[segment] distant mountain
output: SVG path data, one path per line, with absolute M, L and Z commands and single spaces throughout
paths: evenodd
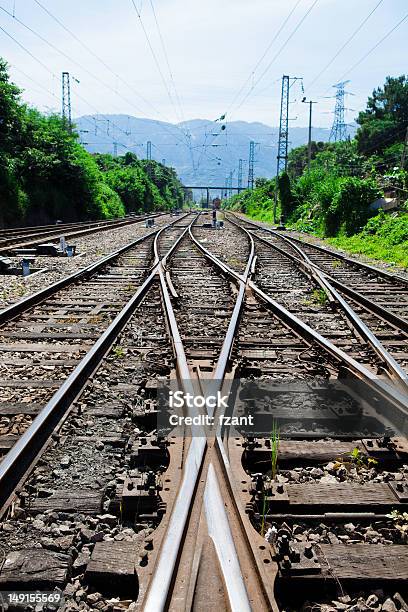
M 77 118 L 75 122 L 83 143 L 89 152 L 114 153 L 116 148 L 118 155 L 123 155 L 127 150 L 131 150 L 140 158 L 146 158 L 147 142 L 152 142 L 152 158 L 158 161 L 165 160 L 166 164 L 174 167 L 185 185 L 211 185 L 224 186 L 226 178 L 233 170 L 233 186 L 237 185 L 239 159 L 243 159 L 243 186 L 247 185 L 249 146 L 251 140 L 256 141 L 255 158 L 255 176 L 272 177 L 276 172 L 278 129 L 258 122 L 235 121 L 227 123 L 224 131 L 221 123 L 199 119 L 190 120 L 177 125 L 169 123 L 123 115 L 90 115 Z M 291 148 L 307 143 L 308 127 L 290 127 L 289 136 Z M 317 141 L 328 141 L 330 133 L 329 129 L 314 127 L 313 132 L 313 139 Z

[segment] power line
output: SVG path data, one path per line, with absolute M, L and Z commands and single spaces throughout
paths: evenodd
M 59 79 L 52 70 L 47 66 L 28 49 L 14 37 L 10 34 L 0 25 L 0 30 L 2 31 L 11 39 L 31 57 L 37 62 L 49 73 L 56 79 Z M 75 95 L 91 108 L 99 115 L 109 121 L 106 116 L 101 113 L 95 107 L 76 92 Z M 116 127 L 123 132 L 114 122 L 111 122 L 114 127 Z M 91 122 L 88 118 L 87 121 Z
M 143 111 L 126 98 L 116 91 L 109 85 L 78 62 L 57 47 L 17 17 L 13 17 L 12 13 L 0 6 L 0 10 L 1 10 L 11 17 L 47 45 L 77 66 L 101 84 L 128 104 L 134 107 L 139 112 L 143 113 Z M 2 28 L 1 28 L 6 34 L 16 42 L 22 48 L 28 53 L 47 70 L 52 74 L 54 78 L 59 78 L 51 71 L 37 58 L 27 49 Z M 127 136 L 126 132 L 121 128 L 112 122 L 111 122 L 114 127 Z M 175 139 L 182 141 L 173 134 L 172 135 Z M 77 93 L 76 96 L 81 99 Z M 155 120 L 152 120 L 156 123 L 159 123 Z M 176 129 L 180 129 L 176 125 Z M 86 103 L 91 106 L 87 101 Z M 171 134 L 170 130 L 167 131 Z M 163 126 L 164 129 L 167 129 Z
M 150 101 L 145 98 L 129 83 L 122 77 L 118 74 L 96 53 L 87 45 L 71 30 L 57 17 L 38 0 L 33 0 L 37 5 L 48 14 L 51 19 L 52 19 L 57 23 L 67 32 L 89 53 L 95 58 L 110 72 L 119 80 L 125 85 L 136 95 L 159 115 L 163 114 L 153 106 Z
M 383 2 L 385 0 L 380 0 L 376 5 L 371 11 L 363 20 L 350 36 L 335 54 L 318 74 L 307 86 L 306 89 L 310 88 L 320 77 L 327 69 L 328 67 L 332 65 L 335 60 L 350 42 L 351 42 L 373 14 Z
M 54 78 L 58 77 L 39 59 L 21 43 L 8 32 L 1 26 L 0 25 L 0 30 L 7 36 L 11 39 L 21 48 L 37 62 L 46 70 L 51 73 Z
M 25 72 L 13 64 L 8 63 L 8 65 L 16 71 L 19 72 L 36 85 L 44 91 L 54 98 L 59 102 L 60 102 L 60 100 L 58 96 L 50 90 L 45 87 L 42 83 L 34 79 L 29 75 Z
M 309 15 L 316 5 L 319 0 L 314 0 L 313 4 L 309 8 L 297 24 L 288 37 L 279 49 L 262 73 L 254 83 L 249 91 L 240 103 L 236 109 L 235 107 L 235 113 L 244 104 L 253 91 L 269 70 L 272 65 L 276 60 L 296 33 Z
M 145 27 L 139 10 L 136 6 L 135 0 L 131 0 L 132 4 L 137 15 L 143 32 L 154 61 L 162 81 L 164 87 L 167 93 L 168 97 L 177 117 L 177 112 L 173 98 L 169 89 L 161 68 L 160 63 L 154 50 L 150 40 L 149 36 Z
M 388 38 L 408 17 L 408 12 L 399 22 L 380 39 L 370 50 L 361 57 L 358 61 L 341 76 L 339 80 L 343 80 L 343 78 L 351 72 L 365 60 L 370 54 Z
M 116 93 L 111 87 L 90 71 L 57 47 L 29 26 L 16 17 L 13 17 L 12 14 L 1 6 L 0 5 L 0 9 L 4 12 L 33 34 L 43 42 L 81 69 L 108 89 Z M 31 57 L 34 57 L 32 53 L 30 52 L 20 43 L 16 43 L 31 55 Z M 45 64 L 36 58 L 35 59 L 45 68 Z M 56 78 L 57 78 L 55 74 L 47 68 L 46 69 Z M 121 97 L 128 103 L 130 103 L 119 94 L 116 94 Z M 124 133 L 126 133 L 119 127 L 117 128 Z
M 229 112 L 251 78 L 277 39 L 292 15 L 302 0 L 298 0 L 294 7 L 291 10 L 271 41 L 261 57 L 258 61 L 246 80 L 238 92 L 235 96 L 230 105 L 227 112 Z
M 150 0 L 150 3 L 155 22 L 159 37 L 163 53 L 165 59 L 171 82 L 172 83 L 176 99 L 178 103 L 180 111 L 180 117 L 183 122 L 184 119 L 184 114 L 180 99 L 175 82 L 172 70 L 170 64 L 168 55 L 166 47 L 156 13 L 153 2 L 153 0 Z

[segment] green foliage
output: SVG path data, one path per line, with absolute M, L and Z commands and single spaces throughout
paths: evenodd
M 183 200 L 182 186 L 173 170 L 151 161 L 149 169 L 130 152 L 120 159 L 108 155 L 92 156 L 80 145 L 77 134 L 68 130 L 64 121 L 57 115 L 45 116 L 21 102 L 19 89 L 9 81 L 7 65 L 0 57 L 0 226 L 21 223 L 48 223 L 60 219 L 64 221 L 119 217 L 130 211 L 147 211 L 162 208 L 181 207 Z
M 374 90 L 372 96 L 368 98 L 366 110 L 359 113 L 357 121 L 360 126 L 356 136 L 358 150 L 365 155 L 380 154 L 394 143 L 403 141 L 408 123 L 408 78 L 403 75 L 395 78 L 388 76 L 384 85 Z
M 294 210 L 295 202 L 292 194 L 290 180 L 288 175 L 285 171 L 279 176 L 278 180 L 279 198 L 281 206 L 281 212 L 282 220 L 286 220 L 290 217 Z
M 328 296 L 324 290 L 322 289 L 313 289 L 310 294 L 310 298 L 306 298 L 303 302 L 307 305 L 312 305 L 323 306 L 327 304 L 328 300 Z
M 361 232 L 350 237 L 342 236 L 330 239 L 330 244 L 351 253 L 363 254 L 372 258 L 388 262 L 391 264 L 408 267 L 408 213 L 402 212 L 396 216 L 385 213 L 381 210 L 378 215 L 370 219 Z
M 227 205 L 230 209 L 243 212 L 247 214 L 251 217 L 258 220 L 268 222 L 272 222 L 273 212 L 273 206 L 275 187 L 275 180 L 257 179 L 254 190 L 247 189 L 231 197 L 228 201 Z
M 103 172 L 107 183 L 120 197 L 127 212 L 135 212 L 142 213 L 150 210 L 169 209 L 176 207 L 181 208 L 183 204 L 183 188 L 174 170 L 164 166 L 154 161 L 140 160 L 134 154 L 129 152 L 122 157 L 114 157 L 104 154 L 95 156 L 98 165 Z
M 322 207 L 324 231 L 325 235 L 329 236 L 333 236 L 340 232 L 348 236 L 352 235 L 366 223 L 371 213 L 369 207 L 370 203 L 376 199 L 379 195 L 379 191 L 375 183 L 368 179 L 361 179 L 354 177 L 345 177 L 337 180 L 337 189 L 328 206 L 326 201 Z

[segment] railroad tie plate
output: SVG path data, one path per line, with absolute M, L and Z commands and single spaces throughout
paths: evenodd
M 388 484 L 391 489 L 400 503 L 408 503 L 408 481 L 392 481 L 388 483 Z

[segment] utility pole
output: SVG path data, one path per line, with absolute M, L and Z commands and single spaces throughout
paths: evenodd
M 281 171 L 286 171 L 287 167 L 288 142 L 289 110 L 289 99 L 290 81 L 300 80 L 300 77 L 291 77 L 287 75 L 282 75 L 281 98 L 281 103 L 280 114 L 278 147 L 277 159 L 276 184 L 273 211 L 273 219 L 276 223 L 276 215 L 278 196 L 278 182 Z
M 118 144 L 115 140 L 113 143 L 113 153 L 114 157 L 117 157 L 118 153 L 118 147 L 117 149 Z
M 243 160 L 241 159 L 239 159 L 238 174 L 237 184 L 238 190 L 238 194 L 242 188 L 243 180 Z
M 254 185 L 254 174 L 255 152 L 255 143 L 254 141 L 250 141 L 249 155 L 248 176 L 248 188 L 253 189 Z
M 308 101 L 307 102 L 306 98 L 303 98 L 302 102 L 308 104 L 309 104 L 309 118 L 308 139 L 308 162 L 307 166 L 309 172 L 310 170 L 311 158 L 312 154 L 312 150 L 311 146 L 312 140 L 312 108 L 313 104 L 315 104 L 318 102 L 310 100 Z
M 166 159 L 162 159 L 162 165 L 165 166 L 166 164 Z
M 70 76 L 69 72 L 64 71 L 62 74 L 62 117 L 65 124 L 69 131 L 72 131 L 71 102 L 70 83 Z
M 146 157 L 148 161 L 147 168 L 147 173 L 149 177 L 150 179 L 151 177 L 151 164 L 150 164 L 152 157 L 151 151 L 152 145 L 151 141 L 147 141 L 146 150 Z
M 278 183 L 281 170 L 286 170 L 287 164 L 288 136 L 288 123 L 289 119 L 288 115 L 289 109 L 289 76 L 284 74 L 282 78 L 281 95 L 281 100 L 278 147 L 277 160 L 276 181 L 274 201 L 273 212 L 273 221 L 276 222 L 276 215 L 278 195 Z
M 234 172 L 230 171 L 229 178 L 229 198 L 233 197 L 232 196 L 232 187 L 233 177 L 233 173 Z
M 346 84 L 351 81 L 347 80 L 333 85 L 337 90 L 335 97 L 336 101 L 335 105 L 333 125 L 332 126 L 329 141 L 345 141 L 347 138 L 347 127 L 345 121 L 345 104 L 344 102 L 346 93 L 344 88 Z

